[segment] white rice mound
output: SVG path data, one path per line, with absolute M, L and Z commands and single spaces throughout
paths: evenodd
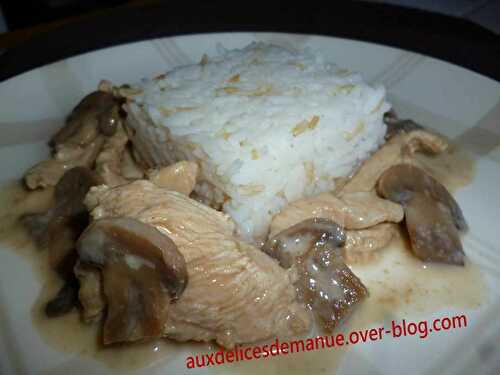
M 144 81 L 128 90 L 129 103 L 126 108 L 129 114 L 129 125 L 135 128 L 134 144 L 143 160 L 150 166 L 169 164 L 181 160 L 195 160 L 200 164 L 201 176 L 196 192 L 212 205 L 219 205 L 235 220 L 240 235 L 248 241 L 261 241 L 266 237 L 271 218 L 290 201 L 333 189 L 335 185 L 335 178 L 347 176 L 382 143 L 386 128 L 383 122 L 383 114 L 391 108 L 385 100 L 385 89 L 380 86 L 368 86 L 360 75 L 340 68 L 308 50 L 297 52 L 261 43 L 253 43 L 242 49 L 230 51 L 220 47 L 217 55 L 209 58 L 205 56 L 200 63 L 176 68 L 159 77 Z

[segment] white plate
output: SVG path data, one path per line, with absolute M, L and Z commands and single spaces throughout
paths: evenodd
M 500 209 L 500 125 L 500 83 L 454 65 L 414 53 L 373 44 L 327 37 L 263 33 L 227 33 L 175 37 L 129 44 L 88 53 L 33 70 L 0 84 L 0 178 L 2 182 L 20 177 L 27 168 L 47 155 L 48 149 L 44 143 L 71 108 L 103 78 L 120 84 L 159 74 L 177 65 L 199 61 L 203 53 L 213 54 L 218 42 L 229 48 L 241 47 L 256 39 L 292 48 L 310 47 L 340 65 L 362 73 L 367 81 L 385 84 L 389 98 L 399 113 L 432 127 L 458 141 L 473 153 L 477 161 L 477 174 L 472 184 L 458 191 L 456 196 L 470 222 L 471 232 L 464 240 L 466 252 L 473 261 L 481 266 L 484 278 L 489 287 L 489 296 L 479 309 L 469 311 L 444 308 L 423 318 L 459 313 L 466 313 L 470 321 L 467 328 L 440 335 L 433 335 L 426 339 L 385 340 L 352 348 L 343 358 L 337 373 L 406 374 L 431 373 L 499 373 L 500 326 L 496 312 L 500 304 L 500 246 L 497 241 L 498 223 L 497 213 Z M 7 249 L 0 249 L 0 370 L 1 374 L 26 373 L 105 373 L 113 371 L 90 359 L 62 353 L 45 344 L 32 324 L 30 312 L 40 288 L 28 262 Z M 144 370 L 144 373 L 186 373 L 185 357 L 180 357 Z M 334 373 L 334 368 L 325 368 L 324 373 Z M 210 372 L 223 369 L 213 367 Z M 412 318 L 411 314 L 402 318 Z

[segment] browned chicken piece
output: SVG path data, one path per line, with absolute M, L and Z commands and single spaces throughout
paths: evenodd
M 129 182 L 126 178 L 122 176 L 121 171 L 122 159 L 125 152 L 128 141 L 127 135 L 120 124 L 118 125 L 114 135 L 107 137 L 95 162 L 95 169 L 107 186 L 114 187 Z
M 379 197 L 373 192 L 356 192 L 352 193 L 347 193 L 339 197 L 331 193 L 323 193 L 316 196 L 300 199 L 287 205 L 281 212 L 274 216 L 270 226 L 270 237 L 289 227 L 294 225 L 306 219 L 315 217 L 328 219 L 340 224 L 347 229 L 364 229 L 383 222 L 400 222 L 403 218 L 403 211 L 401 205 L 389 201 Z
M 190 161 L 181 161 L 163 168 L 148 170 L 147 175 L 148 179 L 156 185 L 163 188 L 181 193 L 189 196 L 194 189 L 196 183 L 199 170 L 197 163 Z
M 379 250 L 387 246 L 398 233 L 397 225 L 393 223 L 381 223 L 372 227 L 358 230 L 345 230 L 346 238 L 345 244 L 341 250 L 346 263 L 350 264 L 367 262 L 376 258 Z
M 395 125 L 395 129 L 391 132 L 391 137 L 383 146 L 364 162 L 351 179 L 341 188 L 340 193 L 344 194 L 353 192 L 370 191 L 374 190 L 377 182 L 382 173 L 392 166 L 403 162 L 410 163 L 418 163 L 415 159 L 411 157 L 413 153 L 420 151 L 431 154 L 437 154 L 446 151 L 449 146 L 448 141 L 442 136 L 431 131 L 425 130 L 420 127 L 413 127 L 408 125 L 400 124 L 399 127 Z
M 224 347 L 231 347 L 239 343 L 246 343 L 277 336 L 284 337 L 304 333 L 310 328 L 311 318 L 305 308 L 297 301 L 293 284 L 293 275 L 282 268 L 261 250 L 239 240 L 234 236 L 235 226 L 230 217 L 201 204 L 179 193 L 160 188 L 148 181 L 141 180 L 114 188 L 100 186 L 92 188 L 85 201 L 94 219 L 117 217 L 129 217 L 151 225 L 172 239 L 185 260 L 189 280 L 186 288 L 178 300 L 169 305 L 168 318 L 161 335 L 180 341 L 206 341 L 215 340 Z
M 41 162 L 30 169 L 25 176 L 25 183 L 29 189 L 44 188 L 51 186 L 55 186 L 64 173 L 69 169 L 79 166 L 92 167 L 95 160 L 106 137 L 114 135 L 122 121 L 119 107 L 121 99 L 115 97 L 112 93 L 103 91 L 95 91 L 84 98 L 72 111 L 65 124 L 53 137 L 50 142 L 53 147 L 53 155 L 51 159 Z
M 24 179 L 26 186 L 30 189 L 44 188 L 56 185 L 65 172 L 75 167 L 91 167 L 95 160 L 104 141 L 104 137 L 99 136 L 85 146 L 69 146 L 63 145 L 59 146 L 53 158 L 41 162 L 30 169 L 26 173 Z

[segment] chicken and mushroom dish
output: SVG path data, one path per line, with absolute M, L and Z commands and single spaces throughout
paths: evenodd
M 102 324 L 103 345 L 163 338 L 179 341 L 213 341 L 226 348 L 274 337 L 291 337 L 309 332 L 314 323 L 331 332 L 370 296 L 370 290 L 348 265 L 369 258 L 384 250 L 400 232 L 408 237 L 412 255 L 423 263 L 436 262 L 462 268 L 466 259 L 460 237 L 467 229 L 466 219 L 453 195 L 420 162 L 417 154 L 436 155 L 448 152 L 452 145 L 445 137 L 410 120 L 397 118 L 377 92 L 351 76 L 347 82 L 337 81 L 332 98 L 348 109 L 337 120 L 353 125 L 350 132 L 343 131 L 332 146 L 326 120 L 335 113 L 307 116 L 279 139 L 269 134 L 268 144 L 248 148 L 248 159 L 223 160 L 225 151 L 218 145 L 232 142 L 245 153 L 248 141 L 236 139 L 243 130 L 230 127 L 217 129 L 217 139 L 206 131 L 191 134 L 180 125 L 184 120 L 202 127 L 194 113 L 205 104 L 174 105 L 173 110 L 151 105 L 157 98 L 146 88 L 113 85 L 106 80 L 75 107 L 60 130 L 51 139 L 52 156 L 29 169 L 23 178 L 27 190 L 51 189 L 54 203 L 47 212 L 23 214 L 21 221 L 38 246 L 48 252 L 51 267 L 65 283 L 45 306 L 45 315 L 56 318 L 78 308 L 83 324 Z M 281 85 L 247 87 L 244 78 L 249 71 L 244 70 L 229 77 L 226 85 L 210 101 L 237 100 L 260 103 L 289 94 Z M 260 160 L 272 166 L 289 143 L 294 150 L 283 158 L 293 159 L 292 154 L 318 152 L 318 159 L 299 160 L 300 175 L 291 167 L 282 171 L 261 169 Z M 176 89 L 179 96 L 187 95 L 179 80 L 182 69 L 155 79 L 151 84 L 161 93 Z M 244 69 L 264 69 L 267 46 L 256 45 L 244 52 L 265 61 Z M 308 69 L 287 62 L 290 79 Z M 324 135 L 325 140 L 312 151 L 298 148 Z M 358 155 L 348 149 L 342 154 L 327 154 L 332 147 L 338 150 L 351 142 Z M 207 58 L 195 67 L 201 72 L 211 71 Z M 162 128 L 162 119 L 171 119 L 173 126 Z M 358 102 L 371 95 L 362 110 Z M 231 65 L 232 72 L 241 66 Z
M 125 131 L 126 117 L 119 109 L 122 100 L 103 90 L 85 97 L 52 140 L 53 157 L 35 166 L 26 173 L 25 182 L 29 189 L 54 187 L 54 206 L 45 213 L 23 215 L 21 220 L 36 242 L 50 253 L 52 267 L 65 281 L 64 287 L 46 305 L 46 315 L 56 318 L 79 305 L 84 323 L 92 324 L 104 320 L 103 343 L 108 344 L 164 337 L 181 341 L 216 341 L 226 348 L 278 335 L 291 336 L 307 332 L 315 318 L 330 331 L 369 295 L 369 290 L 346 264 L 346 260 L 367 257 L 385 247 L 401 227 L 409 234 L 413 255 L 425 262 L 442 262 L 457 266 L 463 265 L 465 256 L 458 236 L 468 228 L 460 207 L 445 187 L 422 169 L 412 155 L 417 152 L 444 153 L 449 145 L 445 138 L 408 120 L 398 120 L 392 112 L 386 115 L 387 141 L 348 178 L 340 182 L 336 190 L 293 201 L 272 218 L 267 241 L 260 246 L 246 242 L 235 234 L 235 225 L 227 214 L 205 205 L 195 193 L 199 165 L 187 160 L 154 169 L 143 168 Z

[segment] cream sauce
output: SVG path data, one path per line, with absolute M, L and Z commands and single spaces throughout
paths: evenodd
M 440 264 L 425 264 L 411 255 L 406 238 L 399 234 L 389 246 L 381 250 L 368 262 L 350 265 L 353 271 L 362 281 L 369 290 L 370 295 L 346 322 L 333 333 L 342 332 L 347 336 L 351 331 L 384 326 L 388 330 L 392 320 L 400 321 L 402 319 L 419 321 L 431 319 L 431 314 L 451 308 L 463 311 L 479 308 L 487 297 L 487 288 L 479 267 L 469 262 L 463 267 Z M 308 373 L 318 373 L 333 374 L 341 363 L 346 351 L 345 347 L 334 348 L 276 357 L 249 361 L 223 366 L 220 371 L 229 374 L 253 374 L 257 373 L 290 375 Z M 314 329 L 320 335 L 330 334 Z M 308 337 L 316 336 L 309 333 Z
M 79 312 L 75 309 L 70 313 L 58 318 L 47 318 L 43 310 L 46 303 L 57 291 L 61 284 L 52 271 L 45 278 L 41 293 L 34 305 L 31 313 L 33 324 L 45 343 L 63 353 L 87 357 L 103 363 L 108 367 L 121 370 L 131 370 L 151 366 L 159 362 L 167 364 L 169 360 L 173 359 L 182 352 L 182 345 L 177 345 L 166 340 L 160 340 L 144 343 L 106 347 L 100 344 L 101 324 L 88 325 L 81 322 Z M 40 257 L 42 261 L 44 257 Z
M 405 239 L 401 234 L 386 248 L 381 250 L 368 262 L 350 265 L 369 290 L 370 296 L 348 321 L 340 328 L 345 334 L 354 329 L 363 329 L 396 319 L 409 318 L 417 314 L 426 319 L 425 313 L 435 312 L 448 307 L 459 309 L 476 309 L 486 300 L 487 291 L 484 280 L 478 267 L 468 262 L 465 267 L 422 263 L 411 255 Z M 43 286 L 42 291 L 32 310 L 33 323 L 45 342 L 52 347 L 67 354 L 84 356 L 102 362 L 110 368 L 133 369 L 148 367 L 158 363 L 165 367 L 173 359 L 183 355 L 209 352 L 212 346 L 205 344 L 181 344 L 163 340 L 142 344 L 127 345 L 104 349 L 99 343 L 99 326 L 87 326 L 82 323 L 76 310 L 62 318 L 48 319 L 43 314 L 43 305 L 59 288 L 60 282 L 48 266 L 47 252 L 36 250 L 17 219 L 23 212 L 40 212 L 50 206 L 51 191 L 27 193 L 18 183 L 4 188 L 0 195 L 0 202 L 7 212 L 0 219 L 0 240 L 10 248 L 30 261 Z M 340 363 L 346 348 L 335 348 L 223 365 L 211 368 L 216 372 L 249 374 L 260 373 L 272 374 L 333 373 Z M 452 191 L 471 182 L 474 175 L 473 160 L 461 151 L 454 150 L 437 157 L 418 156 L 427 171 L 447 186 Z
M 19 222 L 19 217 L 25 213 L 44 212 L 52 205 L 52 189 L 39 190 L 28 193 L 20 183 L 12 183 L 0 189 L 0 206 L 4 207 L 3 214 L 0 218 L 0 240 L 2 247 L 14 251 L 30 263 L 34 273 L 42 285 L 41 293 L 34 303 L 31 313 L 33 324 L 45 343 L 59 351 L 71 355 L 77 355 L 87 357 L 103 363 L 109 368 L 124 370 L 130 370 L 152 366 L 160 362 L 166 366 L 171 359 L 177 359 L 180 354 L 187 351 L 208 351 L 209 344 L 184 344 L 174 343 L 168 340 L 158 340 L 145 343 L 126 345 L 119 345 L 105 348 L 99 343 L 100 333 L 100 325 L 86 325 L 80 319 L 79 313 L 76 309 L 62 317 L 50 319 L 45 316 L 44 311 L 45 304 L 54 296 L 62 285 L 62 281 L 49 266 L 49 259 L 47 249 L 37 249 L 27 233 Z

